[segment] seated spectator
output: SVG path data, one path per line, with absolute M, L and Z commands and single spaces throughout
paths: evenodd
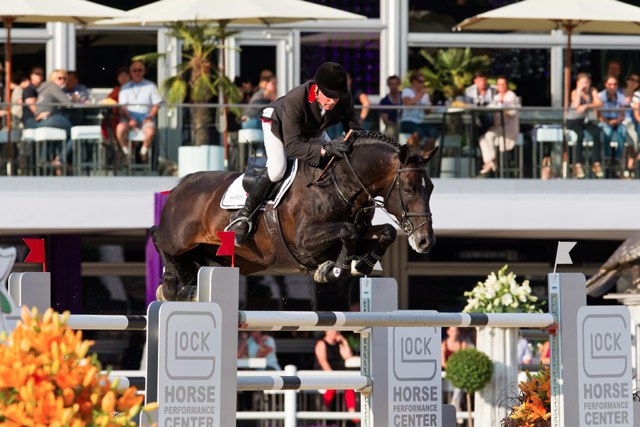
M 407 143 L 407 144 L 417 146 L 423 146 L 422 140 L 426 138 L 426 146 L 434 142 L 438 134 L 437 130 L 430 125 L 424 122 L 425 116 L 429 111 L 428 107 L 431 106 L 430 98 L 425 85 L 426 79 L 418 70 L 414 70 L 410 75 L 410 87 L 403 89 L 401 97 L 403 106 L 419 106 L 424 108 L 403 109 L 400 124 L 400 132 L 412 134 Z
M 262 124 L 260 118 L 263 107 L 264 107 L 277 99 L 277 78 L 272 74 L 265 76 L 265 80 L 261 81 L 259 85 L 259 89 L 252 95 L 248 102 L 250 106 L 245 109 L 243 116 L 242 129 L 262 129 Z
M 36 104 L 38 96 L 38 88 L 42 83 L 44 79 L 44 72 L 42 67 L 33 67 L 29 76 L 29 84 L 23 90 L 22 100 L 23 104 L 23 111 L 22 118 L 23 128 L 27 129 L 36 127 L 35 113 L 36 111 Z
M 625 118 L 624 122 L 627 132 L 627 141 L 628 143 L 625 148 L 627 161 L 624 176 L 629 177 L 635 176 L 635 167 L 636 157 L 638 153 L 638 137 L 637 126 L 638 122 L 635 120 L 634 113 L 632 109 L 625 110 Z M 633 106 L 634 95 L 640 88 L 640 76 L 636 73 L 631 73 L 627 79 L 627 84 L 622 92 L 625 100 L 625 107 L 629 108 Z
M 11 116 L 12 123 L 20 124 L 22 122 L 23 114 L 23 99 L 24 89 L 29 86 L 30 82 L 29 78 L 21 72 L 14 73 L 12 81 L 11 102 Z M 14 125 L 15 127 L 19 127 L 18 125 Z
M 618 165 L 623 151 L 627 135 L 626 128 L 624 121 L 625 115 L 624 111 L 603 111 L 599 110 L 597 114 L 599 121 L 599 126 L 602 132 L 602 141 L 605 157 L 609 159 L 611 163 L 611 167 L 614 168 Z M 604 109 L 612 109 L 625 107 L 625 97 L 623 93 L 619 91 L 617 78 L 610 76 L 605 80 L 605 89 L 599 93 L 600 100 Z M 610 145 L 613 140 L 618 141 L 618 148 L 614 151 Z
M 398 121 L 399 109 L 380 109 L 380 117 L 384 123 L 385 129 L 384 131 L 385 135 L 397 141 L 399 136 L 399 125 Z M 402 106 L 402 100 L 400 92 L 401 81 L 399 77 L 395 75 L 393 75 L 387 78 L 387 84 L 389 91 L 385 97 L 381 99 L 380 104 L 382 106 Z
M 88 88 L 84 85 L 79 83 L 78 75 L 76 71 L 67 71 L 67 81 L 66 85 L 64 89 L 66 94 L 72 102 L 77 103 L 85 103 L 89 102 L 90 97 Z
M 576 88 L 572 90 L 570 97 L 570 108 L 567 117 L 567 127 L 575 132 L 577 136 L 575 151 L 574 176 L 579 179 L 586 178 L 582 165 L 584 161 L 583 154 L 583 148 L 584 132 L 587 131 L 591 134 L 594 144 L 592 152 L 593 156 L 592 171 L 597 178 L 603 178 L 604 175 L 601 164 L 602 159 L 601 152 L 600 134 L 594 110 L 602 106 L 602 103 L 596 89 L 591 84 L 591 79 L 588 73 L 578 73 L 576 83 Z
M 55 106 L 55 104 L 70 106 L 71 102 L 67 97 L 63 90 L 65 86 L 67 78 L 66 70 L 56 69 L 51 74 L 48 81 L 41 84 L 38 88 L 38 95 L 35 115 L 36 127 L 50 127 L 64 129 L 67 135 L 67 143 L 66 150 L 59 154 L 65 156 L 68 164 L 71 160 L 71 128 L 75 123 L 72 122 L 69 116 L 70 109 L 61 109 Z M 42 157 L 51 158 L 54 154 L 50 152 L 44 153 Z M 56 157 L 53 162 L 59 162 L 60 158 Z M 60 174 L 60 170 L 58 167 L 55 173 Z
M 265 358 L 266 360 L 267 369 L 280 371 L 281 369 L 277 358 L 275 341 L 269 334 L 259 331 L 253 331 L 249 334 L 243 331 L 240 335 L 238 350 L 238 358 Z
M 489 86 L 487 77 L 483 71 L 475 71 L 473 84 L 465 89 L 464 99 L 466 104 L 476 107 L 486 107 L 490 105 L 495 97 L 496 92 L 495 88 Z M 488 112 L 473 112 L 473 136 L 479 136 L 483 134 L 494 125 L 494 118 L 492 113 Z
M 364 130 L 373 130 L 373 120 L 371 120 L 370 107 L 371 103 L 367 94 L 359 88 L 353 86 L 353 80 L 351 74 L 347 72 L 347 87 L 351 94 L 357 114 L 359 112 L 359 120 L 361 125 Z
M 467 348 L 467 342 L 460 337 L 460 331 L 458 327 L 448 327 L 446 330 L 446 337 L 441 344 L 441 364 L 442 370 L 446 370 L 447 361 L 452 354 L 459 350 Z M 460 411 L 462 400 L 462 390 L 454 387 L 450 402 L 450 403 L 454 405 L 457 411 Z
M 102 103 L 109 104 L 118 104 L 120 90 L 122 86 L 130 81 L 129 69 L 126 67 L 119 67 L 116 72 L 116 81 L 119 83 L 111 89 L 113 90 L 110 92 Z M 112 138 L 116 133 L 116 129 L 121 120 L 120 109 L 116 107 L 110 109 L 109 114 L 108 113 L 102 123 L 103 129 L 103 133 L 106 133 L 107 138 Z
M 116 134 L 122 151 L 127 158 L 130 154 L 128 148 L 128 135 L 130 130 L 141 129 L 144 135 L 144 140 L 139 152 L 140 160 L 146 161 L 149 149 L 155 136 L 156 128 L 156 117 L 159 109 L 159 105 L 162 100 L 157 87 L 153 82 L 144 79 L 145 69 L 144 63 L 140 61 L 134 61 L 130 67 L 130 73 L 132 80 L 121 87 L 118 100 L 118 104 L 124 104 L 121 108 L 121 122 L 117 125 Z
M 321 369 L 325 371 L 340 370 L 345 370 L 345 361 L 353 356 L 352 350 L 346 338 L 340 332 L 333 330 L 326 330 L 323 338 L 318 340 L 315 347 L 316 369 Z M 356 399 L 354 390 L 345 390 L 344 392 L 346 407 L 349 412 L 356 412 Z M 336 394 L 336 390 L 326 390 L 323 396 L 325 407 L 329 408 Z
M 495 113 L 493 125 L 487 132 L 480 136 L 479 144 L 482 154 L 484 164 L 479 173 L 482 176 L 488 176 L 496 171 L 496 146 L 499 142 L 499 151 L 509 151 L 514 148 L 517 140 L 520 129 L 519 124 L 519 117 L 517 109 L 506 109 L 499 113 Z M 508 83 L 505 77 L 501 76 L 496 79 L 496 93 L 492 102 L 490 105 L 499 108 L 507 108 L 518 107 L 518 99 L 515 93 L 508 89 Z

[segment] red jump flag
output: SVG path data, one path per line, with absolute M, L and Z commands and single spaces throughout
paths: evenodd
M 26 263 L 41 263 L 43 267 L 43 272 L 46 272 L 45 247 L 44 243 L 44 239 L 24 238 L 23 240 L 28 247 L 30 251 L 24 261 Z
M 233 231 L 229 232 L 222 231 L 218 231 L 217 235 L 220 239 L 221 243 L 216 253 L 216 256 L 232 256 L 231 266 L 234 267 L 234 261 L 235 245 L 234 247 L 235 234 Z

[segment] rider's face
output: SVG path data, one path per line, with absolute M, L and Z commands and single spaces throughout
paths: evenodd
M 316 97 L 318 102 L 323 109 L 328 111 L 335 107 L 335 105 L 339 102 L 340 98 L 330 98 L 323 94 L 321 90 L 318 87 Z

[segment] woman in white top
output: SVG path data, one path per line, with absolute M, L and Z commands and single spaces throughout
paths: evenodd
M 500 113 L 495 113 L 494 118 L 494 125 L 485 133 L 480 137 L 479 143 L 484 163 L 479 175 L 487 175 L 496 171 L 496 146 L 499 145 L 499 151 L 508 151 L 514 149 L 519 132 L 519 122 L 518 111 L 515 109 L 505 110 Z M 490 106 L 502 108 L 518 107 L 518 99 L 514 92 L 508 89 L 508 83 L 506 77 L 500 75 L 496 80 L 496 92 Z M 504 121 L 504 129 L 501 122 Z
M 417 108 L 403 109 L 400 124 L 400 132 L 411 134 L 410 141 L 419 142 L 426 138 L 426 144 L 428 145 L 435 142 L 438 134 L 437 130 L 432 126 L 424 122 L 425 116 L 429 111 L 428 107 L 432 105 L 425 85 L 426 79 L 418 70 L 414 70 L 410 75 L 410 87 L 403 89 L 401 96 L 403 106 L 420 106 L 425 108 Z

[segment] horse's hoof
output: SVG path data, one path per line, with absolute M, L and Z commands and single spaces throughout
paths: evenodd
M 354 276 L 369 275 L 373 270 L 373 266 L 370 266 L 363 258 L 358 260 L 353 260 L 351 264 L 351 274 Z
M 157 287 L 156 292 L 156 300 L 159 301 L 173 301 L 176 299 L 176 295 L 175 291 L 167 286 L 167 285 L 162 284 Z
M 333 261 L 326 261 L 318 267 L 314 274 L 314 281 L 318 283 L 327 283 L 331 280 L 327 276 L 332 270 L 335 264 Z
M 181 288 L 178 292 L 176 300 L 179 301 L 185 301 L 196 302 L 198 301 L 197 296 L 197 287 L 192 285 L 188 285 Z

